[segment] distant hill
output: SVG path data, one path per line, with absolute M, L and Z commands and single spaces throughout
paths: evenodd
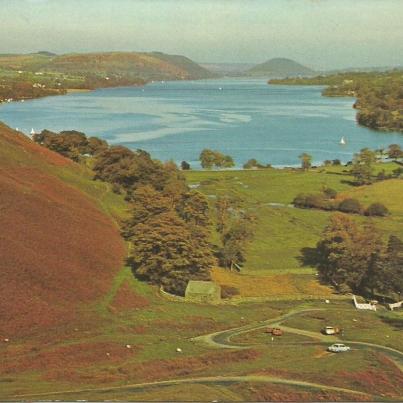
M 315 71 L 294 61 L 290 59 L 284 58 L 273 58 L 246 71 L 246 74 L 253 76 L 261 76 L 273 78 L 278 78 L 300 76 L 310 76 L 315 74 Z
M 6 54 L 0 55 L 0 68 L 7 70 L 12 70 L 52 72 L 56 72 L 73 75 L 86 75 L 90 74 L 105 76 L 109 74 L 117 75 L 147 80 L 170 80 L 214 78 L 216 74 L 202 67 L 185 56 L 175 55 L 170 55 L 159 52 L 142 53 L 138 52 L 113 52 L 91 53 L 81 53 L 58 55 L 45 51 L 29 54 Z
M 127 52 L 106 52 L 104 53 L 74 54 L 61 55 L 50 59 L 48 63 L 41 67 L 41 71 L 50 71 L 74 74 L 117 74 L 137 77 L 146 80 L 196 79 L 211 78 L 216 75 L 183 56 L 175 55 L 170 55 L 158 52 L 147 53 Z
M 83 306 L 94 302 L 109 290 L 114 275 L 122 267 L 126 252 L 116 224 L 110 215 L 104 212 L 100 201 L 107 192 L 106 185 L 94 182 L 79 166 L 61 156 L 34 143 L 24 135 L 0 123 L 0 235 L 0 337 L 7 338 L 19 337 L 39 331 L 43 333 L 62 324 L 65 330 L 67 325 L 75 326 L 80 317 Z
M 255 65 L 252 63 L 200 63 L 201 66 L 209 70 L 218 74 L 233 75 L 241 74 L 242 73 L 252 68 Z

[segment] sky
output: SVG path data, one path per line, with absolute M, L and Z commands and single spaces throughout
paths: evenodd
M 160 51 L 173 54 L 182 54 L 198 62 L 259 63 L 274 57 L 287 57 L 317 69 L 327 69 L 349 67 L 388 66 L 403 65 L 403 0 L 0 0 L 0 53 L 25 53 L 46 50 L 58 53 L 107 51 Z

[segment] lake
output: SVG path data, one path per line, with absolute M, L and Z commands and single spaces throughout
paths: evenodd
M 294 166 L 299 164 L 298 156 L 303 152 L 311 153 L 314 163 L 320 163 L 327 159 L 339 159 L 343 162 L 350 161 L 354 153 L 365 147 L 374 149 L 385 148 L 394 142 L 403 146 L 403 134 L 373 131 L 356 124 L 352 98 L 329 98 L 321 96 L 322 86 L 290 86 L 268 85 L 264 79 L 218 79 L 216 80 L 159 82 L 140 87 L 101 89 L 95 91 L 43 98 L 30 101 L 5 104 L 0 106 L 0 120 L 27 133 L 33 128 L 38 132 L 44 128 L 55 131 L 76 129 L 85 133 L 103 138 L 114 144 L 122 144 L 131 148 L 141 148 L 151 153 L 152 157 L 165 161 L 171 159 L 179 163 L 185 159 L 195 168 L 199 167 L 198 157 L 202 149 L 209 148 L 232 155 L 238 167 L 251 158 L 277 166 Z M 346 138 L 347 145 L 339 145 L 342 135 Z

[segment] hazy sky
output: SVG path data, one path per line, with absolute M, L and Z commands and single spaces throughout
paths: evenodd
M 158 51 L 185 55 L 198 62 L 261 62 L 273 57 L 288 57 L 316 68 L 397 65 L 403 65 L 403 0 L 0 0 L 0 53 L 15 53 L 47 50 L 59 53 L 115 50 Z

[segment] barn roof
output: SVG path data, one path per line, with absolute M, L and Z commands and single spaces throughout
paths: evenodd
M 210 294 L 212 294 L 216 292 L 219 287 L 215 282 L 210 281 L 206 281 L 190 280 L 188 283 L 186 290 L 186 293 Z

